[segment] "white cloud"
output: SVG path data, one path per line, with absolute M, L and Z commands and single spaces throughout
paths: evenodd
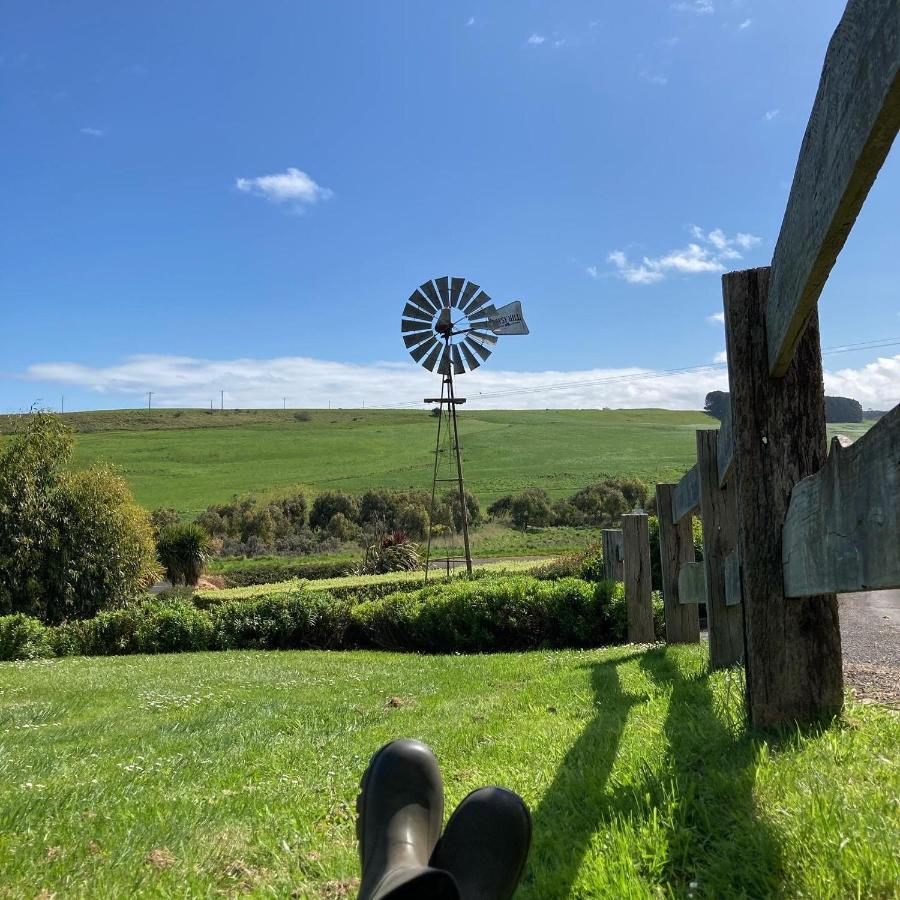
M 593 278 L 596 279 L 599 277 L 599 273 L 597 265 L 591 265 L 586 268 L 587 273 Z
M 665 86 L 668 82 L 668 77 L 658 73 L 652 73 L 646 70 L 641 72 L 641 79 L 650 84 L 661 86 Z
M 843 369 L 833 372 L 825 372 L 824 377 L 826 390 L 829 395 L 851 397 L 857 400 L 866 408 L 891 409 L 900 401 L 900 353 L 892 357 L 881 357 L 859 369 Z
M 714 7 L 713 0 L 683 0 L 672 5 L 674 9 L 681 12 L 691 12 L 699 14 L 710 14 L 714 13 Z
M 721 351 L 716 354 L 713 361 L 717 364 L 727 363 L 727 354 L 725 351 Z
M 409 402 L 415 405 L 434 388 L 436 376 L 410 361 L 359 365 L 301 357 L 258 359 L 209 360 L 186 357 L 147 355 L 130 357 L 121 364 L 95 368 L 74 363 L 44 363 L 31 366 L 24 372 L 27 379 L 80 387 L 91 391 L 137 399 L 152 389 L 155 403 L 163 407 L 184 406 L 207 407 L 223 388 L 230 405 L 241 408 L 279 407 L 283 396 L 295 407 L 360 407 L 390 406 Z M 468 408 L 524 408 L 658 407 L 680 409 L 701 409 L 708 390 L 728 390 L 727 371 L 713 367 L 675 375 L 633 368 L 607 368 L 573 371 L 514 372 L 485 368 L 463 376 Z M 854 397 L 869 408 L 892 408 L 900 398 L 900 356 L 878 360 L 858 370 L 846 369 L 824 375 L 828 393 Z M 535 389 L 535 393 L 479 398 L 481 394 L 502 394 L 523 388 Z M 565 388 L 546 390 L 547 386 L 565 382 Z
M 753 21 L 753 18 L 747 18 L 738 25 L 738 30 L 744 30 L 750 27 Z
M 296 210 L 300 210 L 321 200 L 329 200 L 333 195 L 333 191 L 319 185 L 306 173 L 296 168 L 290 167 L 285 172 L 251 178 L 237 178 L 235 183 L 238 190 L 261 197 L 278 204 L 288 204 Z
M 100 138 L 104 136 L 105 130 L 92 127 L 83 127 L 80 129 L 80 133 L 90 137 Z
M 469 17 L 466 22 L 466 26 L 474 26 L 476 21 L 474 17 Z
M 779 109 L 775 108 L 765 112 L 764 117 L 766 121 L 773 121 L 780 113 Z
M 563 46 L 567 43 L 565 38 L 561 38 L 553 41 L 553 48 L 558 48 Z
M 685 247 L 657 257 L 643 256 L 639 263 L 631 261 L 623 250 L 615 250 L 606 257 L 621 278 L 631 284 L 652 284 L 661 281 L 669 274 L 693 274 L 723 272 L 728 268 L 726 264 L 743 258 L 743 252 L 759 244 L 761 239 L 751 234 L 740 232 L 730 238 L 719 228 L 706 232 L 695 224 L 688 229 L 695 240 Z
M 527 44 L 534 46 L 538 46 L 544 44 L 546 41 L 546 37 L 543 36 L 536 33 L 533 33 L 527 40 Z
M 724 312 L 718 312 L 707 317 L 706 321 L 711 324 L 724 324 Z

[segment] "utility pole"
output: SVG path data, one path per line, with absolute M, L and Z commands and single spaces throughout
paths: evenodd
M 224 390 L 220 390 L 220 411 L 224 411 Z
M 151 404 L 153 392 L 148 390 L 147 394 L 148 400 L 148 410 L 152 409 L 151 408 Z

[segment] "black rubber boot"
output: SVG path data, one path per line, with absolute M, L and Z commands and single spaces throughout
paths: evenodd
M 359 841 L 362 872 L 359 900 L 459 900 L 459 891 L 450 873 L 429 867 L 428 860 L 439 838 L 443 813 L 443 787 L 437 762 L 429 747 L 417 741 L 402 739 L 387 744 L 374 755 L 363 777 L 357 804 L 357 836 Z
M 513 894 L 522 876 L 531 841 L 531 817 L 523 800 L 514 792 L 498 787 L 487 787 L 473 791 L 464 799 L 453 813 L 430 859 L 430 866 L 451 872 L 458 885 L 461 900 L 508 900 Z

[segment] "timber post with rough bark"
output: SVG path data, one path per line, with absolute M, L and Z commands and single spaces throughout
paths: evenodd
M 726 558 L 735 548 L 737 519 L 734 484 L 731 478 L 722 489 L 719 485 L 718 450 L 719 431 L 715 430 L 698 430 L 696 434 L 697 466 L 699 474 L 701 519 L 703 524 L 704 564 L 706 575 L 706 601 L 709 641 L 710 665 L 713 669 L 726 668 L 741 663 L 744 658 L 743 612 L 742 605 L 727 605 L 725 572 Z
M 821 470 L 827 454 L 822 365 L 817 311 L 813 310 L 782 378 L 769 375 L 769 338 L 766 325 L 770 267 L 729 273 L 722 277 L 731 402 L 741 590 L 745 627 L 748 713 L 753 726 L 762 727 L 827 718 L 840 713 L 843 701 L 842 657 L 836 594 L 825 593 L 800 599 L 787 599 L 784 592 L 782 565 L 782 531 L 793 487 L 802 479 Z
M 683 564 L 695 561 L 691 516 L 686 516 L 679 524 L 674 524 L 672 518 L 672 506 L 673 484 L 657 484 L 656 488 L 663 598 L 665 616 L 666 640 L 668 644 L 683 643 L 698 643 L 700 637 L 698 604 L 681 603 L 678 581 L 679 572 Z
M 623 576 L 627 615 L 627 639 L 629 643 L 651 643 L 655 641 L 652 604 L 651 561 L 650 556 L 648 515 L 644 512 L 634 512 L 622 516 L 624 545 L 624 569 Z
M 604 576 L 606 580 L 617 581 L 623 581 L 623 533 L 621 529 L 603 529 L 601 533 L 603 563 L 604 569 Z

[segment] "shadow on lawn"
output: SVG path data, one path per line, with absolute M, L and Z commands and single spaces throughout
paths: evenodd
M 660 880 L 667 895 L 706 897 L 772 897 L 781 895 L 781 855 L 775 835 L 756 815 L 753 790 L 760 740 L 747 735 L 736 739 L 716 711 L 708 673 L 685 674 L 663 648 L 650 650 L 588 667 L 599 712 L 570 749 L 534 816 L 534 842 L 523 893 L 530 896 L 569 897 L 594 834 L 615 823 L 633 823 L 634 830 L 665 830 L 665 858 L 646 861 L 634 854 L 634 870 L 646 874 L 649 893 Z M 618 667 L 633 660 L 659 688 L 672 690 L 663 731 L 667 743 L 665 759 L 632 767 L 633 782 L 609 787 L 608 782 L 631 708 L 648 698 L 623 692 Z

